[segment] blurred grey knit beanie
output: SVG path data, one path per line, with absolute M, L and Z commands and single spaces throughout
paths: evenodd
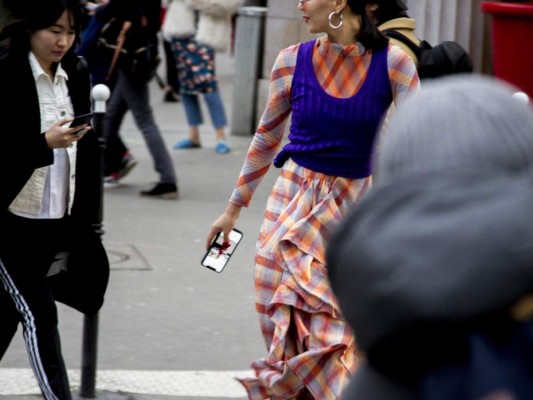
M 414 94 L 399 106 L 389 122 L 386 134 L 380 144 L 374 166 L 376 182 L 382 179 L 395 179 L 426 171 L 435 172 L 444 172 L 448 169 L 478 169 L 503 173 L 519 172 L 533 166 L 533 107 L 513 96 L 517 89 L 491 77 L 478 75 L 456 75 L 424 84 L 420 92 Z

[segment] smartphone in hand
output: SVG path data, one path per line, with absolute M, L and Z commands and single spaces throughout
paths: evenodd
M 84 124 L 90 124 L 91 121 L 93 117 L 93 113 L 86 113 L 88 114 L 79 115 L 74 117 L 74 120 L 70 123 L 69 127 L 73 127 L 80 126 Z M 88 132 L 88 131 L 87 127 L 76 132 L 77 137 L 82 137 L 84 134 Z
M 91 121 L 93 117 L 93 113 L 89 113 L 81 115 L 75 116 L 73 121 L 71 122 L 69 126 L 72 127 L 80 126 L 84 124 L 89 124 Z
M 219 273 L 222 272 L 243 236 L 242 232 L 234 228 L 230 233 L 229 237 L 229 241 L 225 241 L 222 232 L 218 232 L 209 249 L 206 253 L 201 262 L 201 265 Z

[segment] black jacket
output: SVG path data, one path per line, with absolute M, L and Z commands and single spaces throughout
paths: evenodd
M 51 165 L 54 161 L 53 150 L 48 148 L 40 127 L 40 110 L 37 91 L 27 54 L 19 56 L 10 56 L 0 61 L 0 119 L 1 123 L 0 168 L 0 230 L 9 206 L 31 176 L 35 169 Z M 97 221 L 99 214 L 99 202 L 102 196 L 100 150 L 97 134 L 91 129 L 77 144 L 76 189 L 71 217 L 73 233 L 78 238 L 71 250 L 73 263 L 68 265 L 73 277 L 80 281 L 68 288 L 58 284 L 56 299 L 64 302 L 84 312 L 91 313 L 97 310 L 102 304 L 108 278 L 109 268 L 107 257 L 101 242 L 92 225 Z M 69 77 L 67 84 L 75 115 L 91 112 L 91 107 L 89 73 L 74 53 L 70 50 L 61 62 Z M 77 284 L 84 287 L 75 293 Z M 81 277 L 90 270 L 90 276 Z M 84 295 L 90 296 L 83 300 Z
M 40 111 L 37 92 L 27 54 L 24 58 L 10 57 L 0 62 L 0 118 L 3 134 L 0 149 L 0 169 L 2 190 L 0 194 L 0 210 L 6 210 L 28 180 L 35 169 L 53 164 L 53 150 L 48 148 L 44 137 L 40 129 Z M 89 76 L 87 72 L 78 70 L 79 60 L 74 54 L 69 53 L 61 64 L 70 77 L 67 83 L 75 114 L 89 113 L 91 108 Z M 78 154 L 79 180 L 83 182 L 81 189 L 83 193 L 85 185 L 95 185 L 91 190 L 95 190 L 99 183 L 95 176 L 99 176 L 96 166 L 98 159 L 94 160 L 98 155 L 98 142 L 95 132 L 90 132 L 78 144 Z M 85 178 L 89 178 L 91 183 L 86 183 Z M 84 201 L 78 195 L 78 200 Z M 81 204 L 76 204 L 79 209 Z

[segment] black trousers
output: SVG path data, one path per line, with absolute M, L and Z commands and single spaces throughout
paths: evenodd
M 47 274 L 57 252 L 64 250 L 69 240 L 69 222 L 67 218 L 51 220 L 21 218 L 13 215 L 3 215 L 0 219 L 5 234 L 0 246 L 0 360 L 6 352 L 19 324 L 22 323 L 24 339 L 32 367 L 45 400 L 71 400 L 68 378 L 62 355 L 58 327 L 57 308 Z
M 178 94 L 180 93 L 180 89 L 178 79 L 178 73 L 176 65 L 176 60 L 175 60 L 171 42 L 167 41 L 168 40 L 163 40 L 163 45 L 165 56 L 166 81 L 169 86 L 171 86 L 175 93 Z

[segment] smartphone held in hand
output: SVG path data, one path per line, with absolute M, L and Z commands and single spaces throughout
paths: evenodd
M 219 273 L 224 269 L 243 236 L 242 232 L 234 228 L 229 235 L 229 241 L 225 241 L 222 232 L 219 232 L 216 236 L 207 252 L 201 262 L 202 266 L 213 270 Z
M 91 121 L 93 117 L 93 113 L 89 113 L 81 115 L 75 116 L 73 122 L 72 120 L 68 127 L 73 127 L 80 126 L 84 124 L 90 124 Z M 84 128 L 76 132 L 76 136 L 80 137 L 80 138 L 88 132 L 88 128 Z
M 87 123 L 88 124 L 90 123 L 93 117 L 93 113 L 89 113 L 81 115 L 75 116 L 73 121 L 71 122 L 69 126 L 72 127 L 80 126 Z

